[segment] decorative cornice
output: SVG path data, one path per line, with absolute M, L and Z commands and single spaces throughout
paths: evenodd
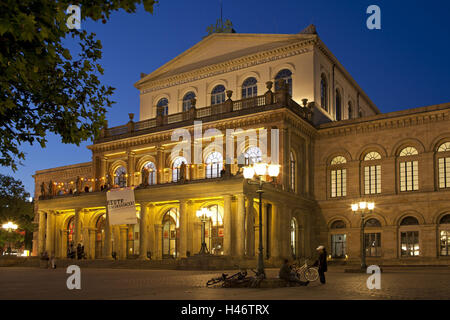
M 305 47 L 316 44 L 317 40 L 315 39 L 308 39 L 289 45 L 270 50 L 265 51 L 220 63 L 211 65 L 187 72 L 182 73 L 163 79 L 148 82 L 141 86 L 151 86 L 151 88 L 143 89 L 140 92 L 141 95 L 173 86 L 195 81 L 238 70 L 273 61 L 278 60 L 312 51 L 312 49 Z

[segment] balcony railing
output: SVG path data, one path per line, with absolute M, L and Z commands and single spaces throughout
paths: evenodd
M 312 117 L 313 101 L 307 104 L 307 100 L 303 99 L 303 107 L 296 103 L 289 95 L 286 85 L 280 83 L 279 88 L 275 93 L 271 91 L 272 83 L 268 81 L 267 85 L 268 91 L 263 95 L 235 101 L 231 100 L 232 92 L 231 90 L 226 91 L 228 99 L 223 103 L 202 108 L 195 108 L 196 99 L 191 100 L 192 106 L 190 110 L 183 112 L 168 115 L 164 115 L 162 109 L 157 109 L 157 117 L 137 122 L 133 122 L 133 114 L 130 114 L 130 121 L 125 125 L 109 128 L 104 128 L 99 137 L 95 139 L 95 143 L 105 142 L 129 137 L 138 135 L 160 131 L 188 125 L 192 125 L 194 120 L 201 120 L 204 122 L 218 120 L 218 115 L 221 118 L 227 118 L 264 111 L 281 108 L 287 108 L 308 122 L 312 122 Z

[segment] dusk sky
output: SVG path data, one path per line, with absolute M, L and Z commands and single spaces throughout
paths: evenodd
M 442 103 L 450 102 L 450 1 L 412 1 L 395 0 L 383 1 L 320 1 L 280 0 L 276 1 L 256 0 L 223 0 L 223 17 L 232 21 L 235 30 L 239 33 L 269 33 L 292 34 L 297 33 L 311 23 L 315 24 L 320 37 L 382 112 L 388 112 Z M 220 0 L 160 0 L 152 15 L 140 8 L 136 14 L 116 13 L 106 24 L 83 21 L 81 27 L 89 32 L 95 32 L 103 45 L 103 58 L 101 62 L 106 74 L 102 77 L 103 84 L 112 86 L 116 88 L 113 98 L 116 102 L 106 115 L 110 126 L 122 125 L 128 121 L 128 113 L 135 113 L 135 121 L 139 115 L 139 91 L 132 86 L 140 77 L 140 72 L 149 73 L 197 43 L 207 34 L 206 27 L 215 23 L 220 14 Z M 0 173 L 12 175 L 23 182 L 28 192 L 34 194 L 34 182 L 32 175 L 38 170 L 91 161 L 91 153 L 86 147 L 92 142 L 86 142 L 79 146 L 62 144 L 59 137 L 48 135 L 48 146 L 44 150 L 37 146 L 22 145 L 27 158 L 14 174 L 9 168 L 1 168 Z M 381 8 L 381 30 L 368 30 L 366 26 L 366 8 L 374 3 Z

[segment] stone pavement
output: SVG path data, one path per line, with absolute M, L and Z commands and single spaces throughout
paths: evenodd
M 344 273 L 343 268 L 332 266 L 327 274 L 327 284 L 312 283 L 307 287 L 293 287 L 266 289 L 234 288 L 230 289 L 205 287 L 206 280 L 221 274 L 217 271 L 140 270 L 100 269 L 85 268 L 81 270 L 81 290 L 67 290 L 66 283 L 68 276 L 65 269 L 60 268 L 55 270 L 19 267 L 20 268 L 4 267 L 0 269 L 0 300 L 9 299 L 186 299 L 218 299 L 235 300 L 274 299 L 278 300 L 305 299 L 450 299 L 450 268 L 399 268 L 385 269 L 381 276 L 381 290 L 369 290 L 366 286 L 367 274 Z M 279 270 L 268 269 L 267 275 L 274 278 Z

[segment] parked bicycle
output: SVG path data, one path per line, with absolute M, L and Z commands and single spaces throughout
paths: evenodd
M 263 275 L 259 275 L 257 272 L 252 269 L 249 269 L 256 275 L 252 276 L 247 276 L 248 274 L 246 269 L 242 269 L 238 272 L 230 276 L 224 273 L 220 277 L 212 278 L 206 284 L 208 288 L 212 286 L 217 285 L 222 282 L 221 286 L 225 288 L 238 287 L 249 287 L 253 288 L 258 287 L 261 281 L 264 277 Z
M 302 265 L 298 264 L 293 264 L 292 266 L 292 270 L 296 272 L 299 279 L 306 279 L 306 280 L 311 282 L 316 281 L 319 277 L 318 268 L 316 267 L 310 266 L 307 264 L 307 260 L 304 261 L 306 262 Z

